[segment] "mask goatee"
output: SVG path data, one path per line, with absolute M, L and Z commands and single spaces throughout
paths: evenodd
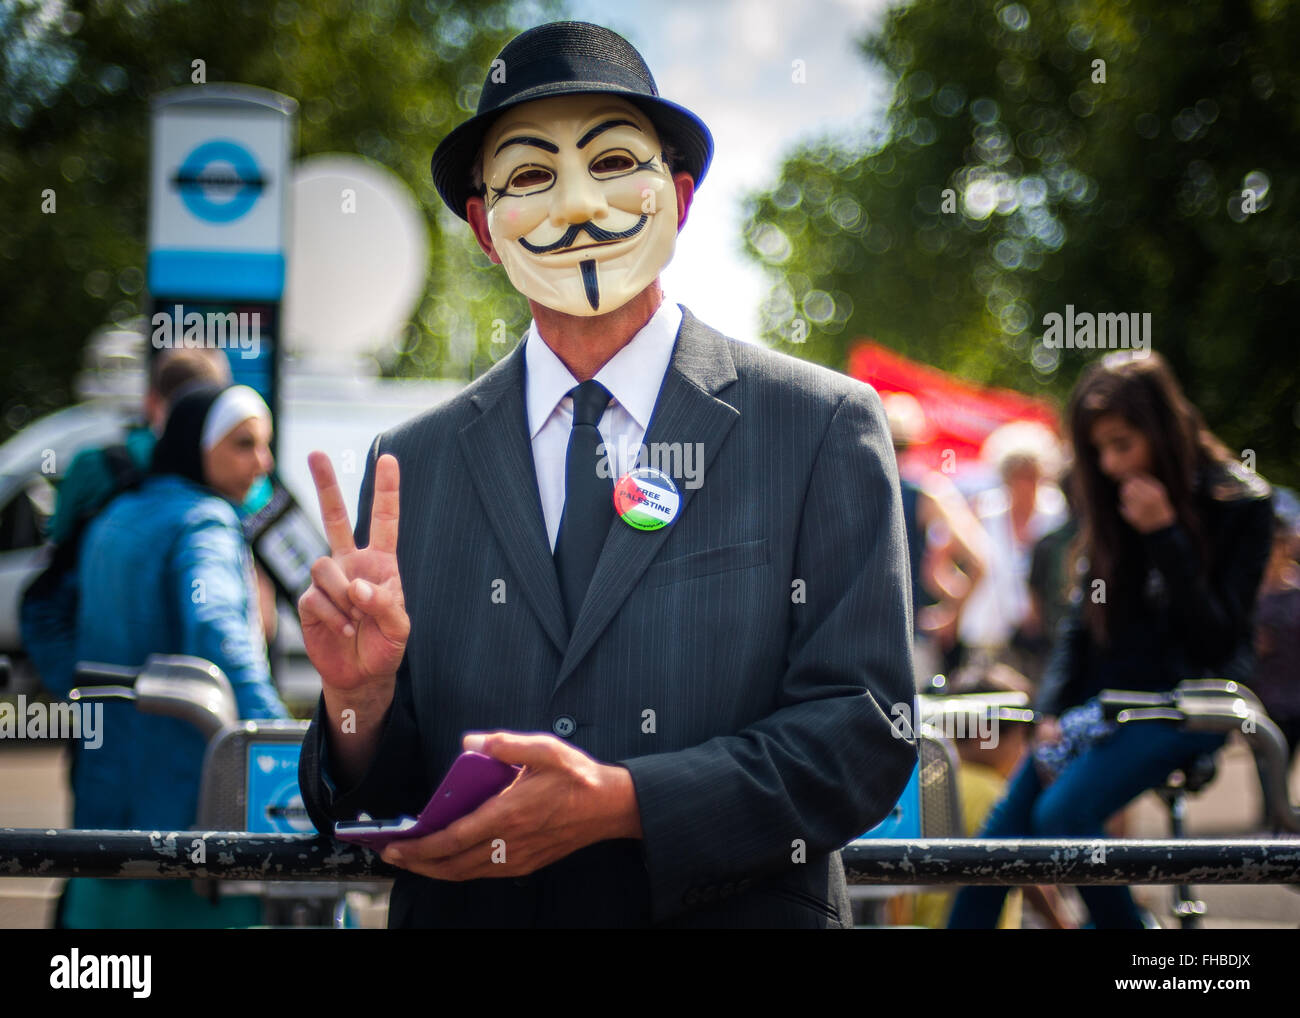
M 585 295 L 592 309 L 598 312 L 600 299 L 596 263 L 594 259 L 581 261 L 580 267 L 583 280 Z

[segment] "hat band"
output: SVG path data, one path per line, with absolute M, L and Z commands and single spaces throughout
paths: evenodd
M 495 81 L 493 74 L 489 74 L 478 104 L 478 114 L 490 112 L 523 92 L 545 85 L 557 85 L 557 92 L 576 83 L 588 82 L 606 87 L 610 90 L 621 89 L 645 96 L 658 97 L 654 83 L 632 69 L 616 63 L 593 57 L 562 55 L 549 55 L 519 66 L 506 65 L 504 81 Z

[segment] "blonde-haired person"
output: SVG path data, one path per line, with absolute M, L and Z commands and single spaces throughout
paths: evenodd
M 1057 439 L 1046 427 L 1033 421 L 1014 421 L 997 429 L 986 439 L 980 457 L 996 470 L 1001 485 L 981 493 L 974 501 L 974 511 L 989 539 L 988 570 L 966 600 L 958 626 L 959 637 L 967 652 L 967 661 L 979 666 L 1001 660 L 1037 683 L 1046 649 L 1041 646 L 1045 634 L 1032 631 L 1033 621 L 1029 580 L 1033 551 L 1040 539 L 1061 525 L 1066 515 L 1066 501 L 1056 484 L 1060 463 Z

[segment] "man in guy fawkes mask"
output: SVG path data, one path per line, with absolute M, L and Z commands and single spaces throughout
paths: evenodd
M 658 280 L 712 156 L 712 135 L 693 113 L 661 98 L 641 55 L 622 37 L 592 24 L 561 22 L 530 29 L 509 43 L 489 69 L 476 115 L 442 140 L 431 161 L 437 191 L 529 301 L 534 320 L 517 348 L 451 401 L 377 438 L 370 451 L 354 535 L 327 457 L 310 459 L 334 555 L 318 560 L 300 610 L 308 653 L 322 676 L 323 696 L 304 748 L 299 778 L 312 819 L 322 829 L 363 812 L 375 818 L 418 814 L 458 752 L 471 748 L 525 768 L 512 786 L 445 830 L 385 848 L 384 858 L 402 868 L 391 898 L 390 926 L 846 926 L 852 924 L 839 848 L 888 814 L 916 765 L 915 744 L 890 727 L 891 707 L 912 702 L 910 588 L 898 480 L 886 421 L 876 391 L 834 372 L 722 336 L 664 296 Z

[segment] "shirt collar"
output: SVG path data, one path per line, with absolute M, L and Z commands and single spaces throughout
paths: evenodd
M 672 354 L 683 316 L 679 305 L 665 298 L 650 320 L 594 376 L 645 431 Z M 530 439 L 534 438 L 562 400 L 578 381 L 541 337 L 533 320 L 529 327 L 525 345 L 526 397 Z

